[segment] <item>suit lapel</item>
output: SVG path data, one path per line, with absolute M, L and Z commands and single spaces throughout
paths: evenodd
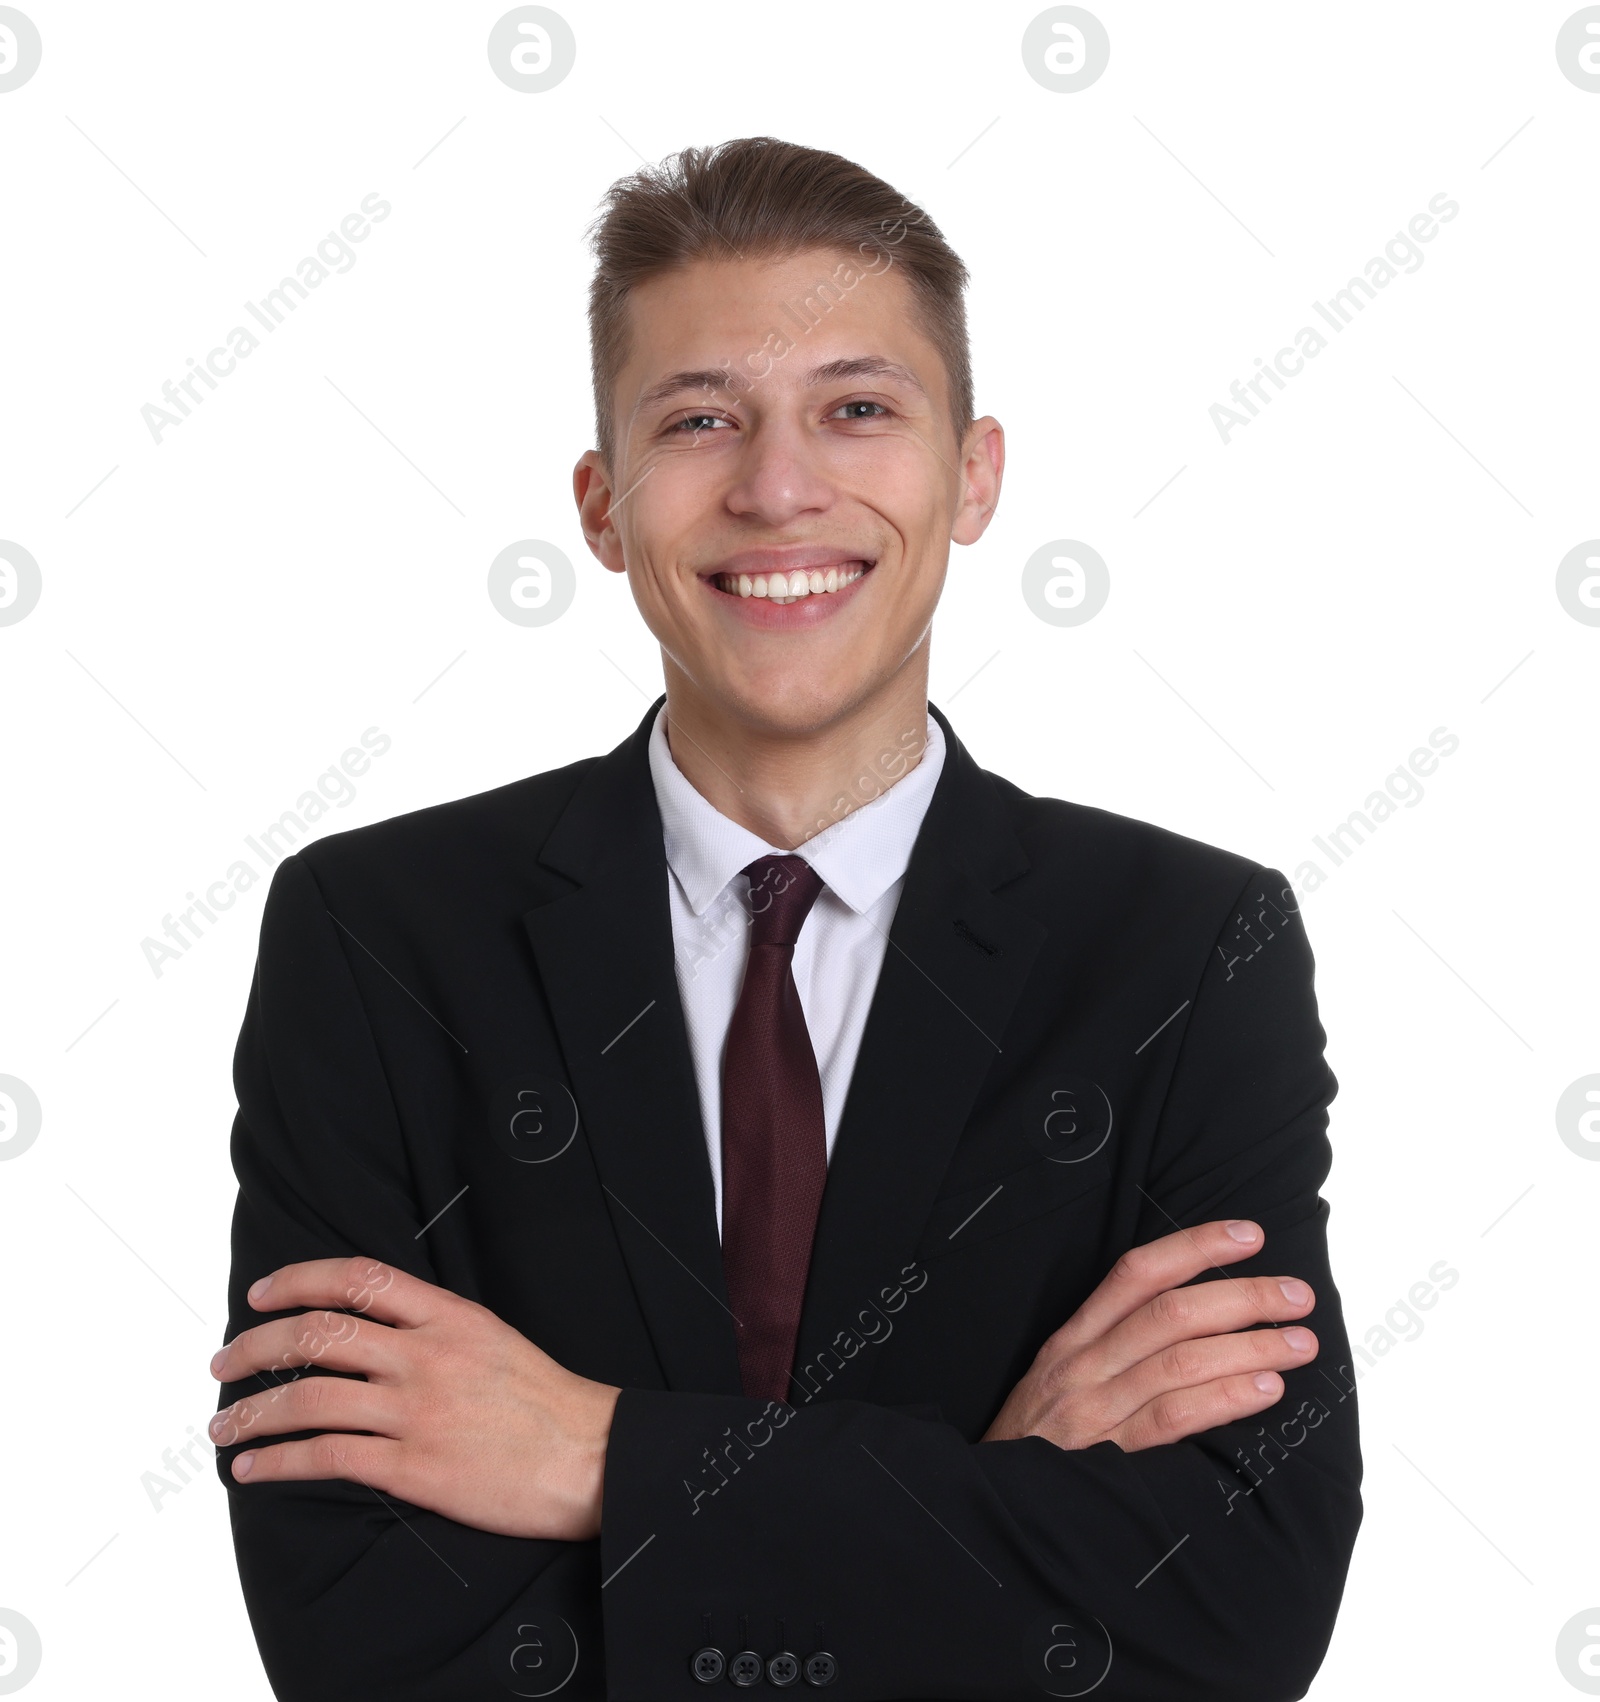
M 999 1054 L 1003 1033 L 1046 931 L 995 890 L 1030 866 L 989 782 L 935 709 L 947 746 L 945 763 L 911 858 L 830 1164 L 811 1262 L 796 1361 L 799 1374 L 870 1306 L 909 1263 L 982 1081 Z M 835 1391 L 859 1396 L 864 1390 L 846 1374 Z M 802 1375 L 790 1398 L 801 1401 L 811 1383 Z
M 523 916 L 617 1237 L 670 1390 L 740 1393 L 739 1367 L 716 1226 L 713 1186 L 675 971 L 662 830 L 648 766 L 648 741 L 655 705 L 632 737 L 589 770 L 541 853 L 540 862 L 581 884 Z

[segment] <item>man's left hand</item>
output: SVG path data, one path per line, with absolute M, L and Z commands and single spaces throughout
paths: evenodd
M 325 1433 L 244 1452 L 232 1464 L 238 1483 L 335 1479 L 353 1481 L 478 1529 L 511 1536 L 578 1541 L 599 1536 L 606 1448 L 619 1389 L 570 1373 L 488 1309 L 368 1257 L 318 1259 L 283 1267 L 250 1289 L 250 1304 L 260 1312 L 318 1308 L 245 1330 L 215 1356 L 210 1369 L 224 1384 L 309 1364 L 361 1376 L 299 1376 L 236 1402 L 213 1419 L 209 1434 L 221 1446 L 310 1429 Z

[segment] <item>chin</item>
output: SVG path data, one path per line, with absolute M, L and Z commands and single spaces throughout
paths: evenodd
M 859 676 L 841 673 L 819 678 L 813 669 L 762 670 L 759 674 L 728 685 L 715 693 L 738 719 L 769 734 L 782 737 L 814 735 L 845 717 L 872 693 L 872 686 L 864 685 Z

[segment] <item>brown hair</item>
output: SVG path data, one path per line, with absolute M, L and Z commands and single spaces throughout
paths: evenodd
M 817 248 L 878 257 L 863 269 L 873 273 L 899 262 L 921 308 L 922 325 L 942 357 L 948 378 L 952 419 L 958 443 L 973 419 L 973 387 L 963 293 L 969 273 L 929 216 L 881 179 L 839 155 L 763 136 L 730 140 L 708 148 L 689 148 L 613 183 L 588 234 L 598 262 L 590 290 L 591 359 L 598 447 L 607 469 L 613 467 L 612 401 L 616 378 L 627 358 L 627 299 L 635 285 L 710 256 L 777 258 Z

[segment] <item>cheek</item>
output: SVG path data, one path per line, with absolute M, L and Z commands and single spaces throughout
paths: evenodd
M 622 487 L 624 500 L 616 523 L 630 571 L 639 566 L 656 579 L 663 578 L 672 564 L 696 559 L 696 541 L 701 539 L 701 554 L 720 510 L 719 499 L 708 469 L 694 469 L 670 459 L 634 467 Z
M 901 548 L 908 557 L 919 556 L 931 541 L 936 550 L 947 542 L 952 509 L 951 490 L 958 477 L 927 444 L 896 438 L 889 438 L 851 447 L 858 449 L 843 482 L 861 504 L 877 513 L 900 540 Z
M 690 612 L 705 613 L 697 609 L 697 599 L 689 593 L 700 593 L 701 588 L 687 579 L 680 584 L 674 582 L 670 569 L 671 557 L 652 554 L 629 568 L 630 589 L 639 615 L 658 640 L 675 648 L 686 642 L 693 643 L 691 636 L 698 628 Z
M 624 560 L 634 595 L 659 604 L 668 598 L 671 566 L 680 556 L 679 542 L 686 536 L 682 517 L 662 508 L 659 504 L 650 509 L 641 504 L 619 525 Z M 626 506 L 631 509 L 643 493 L 642 489 Z

